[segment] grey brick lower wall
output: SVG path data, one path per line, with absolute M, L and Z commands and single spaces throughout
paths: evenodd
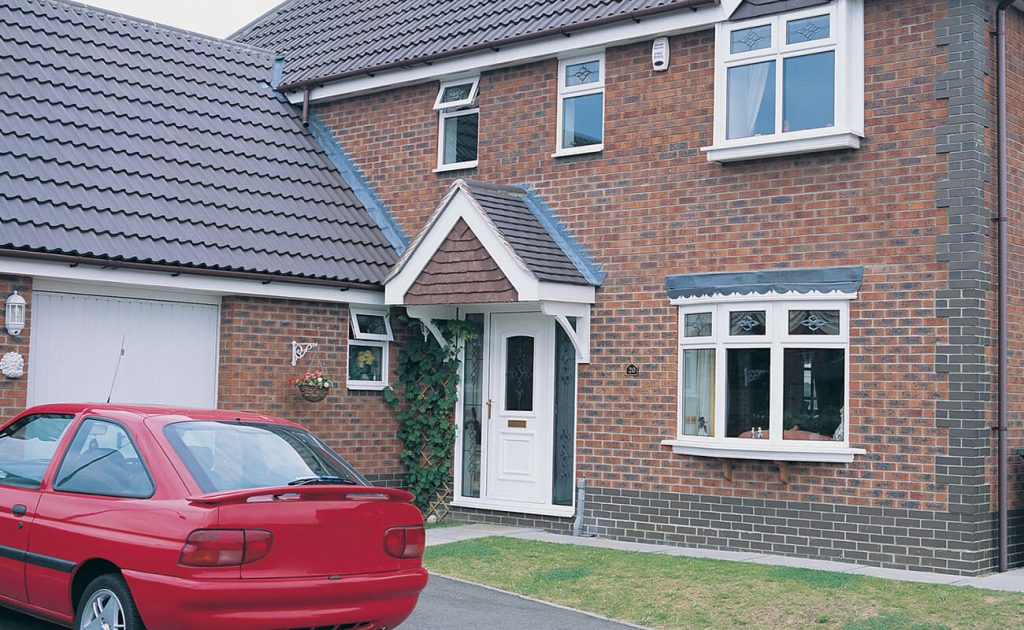
M 387 474 L 364 475 L 373 485 L 383 487 L 402 489 L 406 489 L 405 480 L 405 473 L 393 473 Z
M 983 574 L 995 570 L 995 514 L 968 515 L 901 509 L 626 490 L 592 487 L 588 491 L 584 525 L 587 532 L 611 539 L 724 550 L 746 551 L 856 563 L 892 568 L 967 575 Z M 559 533 L 570 533 L 573 519 L 453 507 L 453 515 L 456 520 L 538 528 Z M 1015 566 L 1024 565 L 1024 509 L 1011 513 L 1011 563 Z

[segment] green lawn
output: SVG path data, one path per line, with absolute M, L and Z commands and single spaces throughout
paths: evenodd
M 821 571 L 712 560 L 674 557 L 493 537 L 427 548 L 425 563 L 429 570 L 646 626 L 658 628 L 838 628 L 846 630 L 929 630 L 970 628 L 1007 630 L 1024 628 L 1024 595 L 962 587 L 910 583 Z

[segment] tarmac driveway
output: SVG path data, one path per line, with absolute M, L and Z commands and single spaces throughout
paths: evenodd
M 408 621 L 401 626 L 400 630 L 477 629 L 498 630 L 520 630 L 527 628 L 550 630 L 622 630 L 632 627 L 557 607 L 524 599 L 487 588 L 431 575 L 429 584 L 421 596 L 419 605 Z M 0 630 L 60 630 L 57 626 L 41 622 L 0 609 Z

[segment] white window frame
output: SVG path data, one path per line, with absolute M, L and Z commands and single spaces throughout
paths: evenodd
M 393 339 L 393 334 L 390 322 L 388 310 L 350 306 L 350 315 L 349 319 L 351 333 L 346 350 L 344 366 L 346 378 L 347 390 L 382 390 L 388 385 L 389 375 L 389 355 L 390 343 Z M 381 356 L 381 381 L 375 381 L 353 380 L 349 378 L 349 361 L 353 347 L 378 347 L 382 349 Z M 359 325 L 357 315 L 383 316 L 387 334 L 375 334 L 363 332 Z
M 470 169 L 478 167 L 478 159 L 466 161 L 449 163 L 444 163 L 445 145 L 445 129 L 447 122 L 453 118 L 470 115 L 477 114 L 479 124 L 480 109 L 477 104 L 480 77 L 478 75 L 443 81 L 440 84 L 434 107 L 438 115 L 437 165 L 433 172 L 441 172 Z M 464 99 L 443 102 L 442 98 L 446 89 L 450 87 L 467 84 L 472 84 L 469 96 Z M 479 128 L 478 126 L 477 141 L 477 151 L 479 157 Z
M 679 344 L 677 370 L 677 415 L 676 438 L 662 441 L 679 454 L 726 458 L 781 461 L 848 462 L 866 451 L 849 446 L 850 424 L 849 401 L 850 383 L 849 300 L 831 295 L 770 295 L 737 296 L 674 301 L 679 305 Z M 845 350 L 845 386 L 843 410 L 843 439 L 834 441 L 784 440 L 783 433 L 784 383 L 782 378 L 785 348 L 832 348 Z M 772 377 L 770 391 L 768 438 L 762 439 L 726 437 L 727 351 L 731 348 L 770 348 Z M 708 436 L 683 435 L 684 408 L 683 350 L 715 349 L 715 381 L 713 429 Z M 837 310 L 840 315 L 840 330 L 838 335 L 793 335 L 789 333 L 788 319 L 790 310 Z M 729 334 L 729 316 L 731 311 L 764 310 L 766 314 L 766 335 L 734 336 Z M 712 312 L 712 337 L 684 337 L 686 314 Z
M 345 369 L 347 385 L 347 389 L 352 390 L 382 390 L 388 385 L 389 365 L 389 349 L 390 343 L 385 341 L 368 341 L 353 339 L 349 339 L 345 363 Z M 381 381 L 354 380 L 349 378 L 349 360 L 352 348 L 368 348 L 371 347 L 377 347 L 382 348 L 381 359 Z
M 477 100 L 479 87 L 479 76 L 465 77 L 441 82 L 433 108 L 434 110 L 441 111 L 450 110 L 456 108 L 467 107 L 474 104 Z M 453 101 L 442 101 L 444 93 L 448 88 L 467 84 L 471 84 L 471 88 L 470 93 L 467 98 Z
M 556 150 L 552 157 L 561 157 L 592 153 L 603 152 L 605 131 L 604 126 L 606 115 L 604 98 L 606 69 L 605 62 L 605 54 L 603 50 L 595 53 L 559 60 L 558 74 L 557 112 L 556 135 Z M 602 94 L 602 119 L 601 142 L 596 144 L 577 147 L 563 147 L 563 119 L 564 101 L 568 98 L 590 95 L 593 94 Z M 565 86 L 566 78 L 566 70 L 567 66 L 593 61 L 597 61 L 599 65 L 599 80 L 593 83 L 576 86 Z
M 443 111 L 439 114 L 438 137 L 438 164 L 434 172 L 439 172 L 470 169 L 478 166 L 478 160 L 473 160 L 449 163 L 444 163 L 445 139 L 445 130 L 447 123 L 450 119 L 476 114 L 478 117 L 478 125 L 480 109 L 477 107 L 470 109 L 462 109 L 451 111 Z M 479 128 L 478 126 L 477 150 L 479 156 Z
M 351 306 L 349 319 L 353 337 L 357 340 L 364 341 L 383 341 L 388 342 L 393 341 L 393 334 L 389 318 L 389 314 L 388 310 L 373 309 Z M 358 320 L 357 315 L 376 316 L 382 317 L 384 321 L 386 329 L 386 334 L 375 334 L 363 332 L 360 327 Z
M 714 122 L 713 146 L 702 148 L 710 161 L 725 162 L 781 156 L 837 149 L 858 149 L 864 134 L 864 47 L 863 0 L 834 0 L 830 4 L 775 15 L 736 22 L 725 22 L 716 24 Z M 830 127 L 789 132 L 782 131 L 784 60 L 788 58 L 835 50 L 835 124 Z M 727 106 L 728 70 L 733 67 L 751 64 L 761 61 L 775 61 L 775 134 L 727 139 Z M 830 38 L 790 45 L 785 43 L 786 22 L 826 14 L 830 15 Z M 771 25 L 772 45 L 765 49 L 734 54 L 730 52 L 730 37 L 732 32 L 762 25 Z

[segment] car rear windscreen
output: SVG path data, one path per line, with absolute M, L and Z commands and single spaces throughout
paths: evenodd
M 173 423 L 164 428 L 165 435 L 193 478 L 205 493 L 312 483 L 330 483 L 356 485 L 371 485 L 354 468 L 309 432 L 299 428 L 268 423 L 205 421 Z

